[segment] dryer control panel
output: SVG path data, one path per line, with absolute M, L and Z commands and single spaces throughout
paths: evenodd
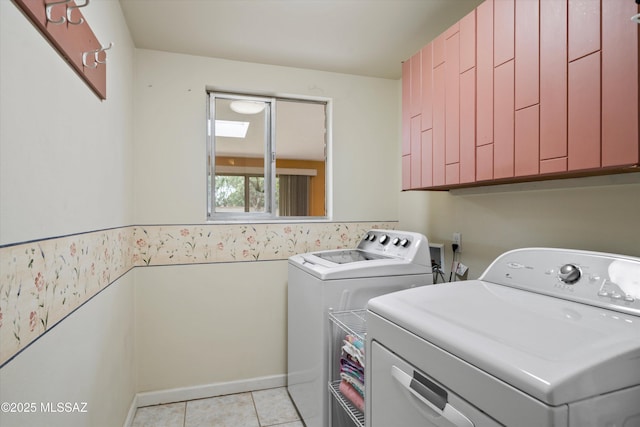
M 480 280 L 531 291 L 640 316 L 640 258 L 596 252 L 547 248 L 525 248 L 504 253 L 493 262 L 483 274 Z

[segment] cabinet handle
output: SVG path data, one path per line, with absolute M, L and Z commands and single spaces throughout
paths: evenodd
M 433 383 L 417 372 L 415 370 L 413 376 L 406 373 L 396 366 L 392 366 L 391 370 L 391 374 L 394 379 L 409 392 L 433 411 L 458 427 L 475 427 L 474 423 L 454 407 L 448 403 L 448 397 L 447 392 Z

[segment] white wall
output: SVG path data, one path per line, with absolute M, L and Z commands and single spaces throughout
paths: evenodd
M 313 96 L 333 99 L 333 179 L 334 219 L 340 221 L 384 221 L 397 219 L 396 191 L 399 187 L 398 175 L 393 173 L 400 149 L 397 137 L 397 81 L 248 63 L 146 50 L 136 50 L 135 105 L 135 195 L 135 221 L 141 224 L 174 223 L 200 223 L 206 220 L 206 88 L 264 94 Z
M 101 102 L 11 1 L 0 0 L 0 245 L 132 224 L 132 112 L 133 46 L 118 1 L 94 0 L 83 12 L 98 39 L 105 45 L 113 40 L 115 47 L 108 53 L 107 100 Z M 89 414 L 73 417 L 39 414 L 34 418 L 2 414 L 1 425 L 26 426 L 118 425 L 123 422 L 135 389 L 134 374 L 132 280 L 125 277 L 97 296 L 15 357 L 0 369 L 0 401 L 88 401 Z
M 469 278 L 477 278 L 498 255 L 508 250 L 523 247 L 557 247 L 590 250 L 640 256 L 640 228 L 637 223 L 640 210 L 640 173 L 614 176 L 585 178 L 539 183 L 515 184 L 497 187 L 454 192 L 404 192 L 399 196 L 400 203 L 405 207 L 400 214 L 400 228 L 414 228 L 423 232 L 434 242 L 445 243 L 447 254 L 446 268 L 448 273 L 451 263 L 451 241 L 453 232 L 462 232 L 462 262 L 470 267 Z

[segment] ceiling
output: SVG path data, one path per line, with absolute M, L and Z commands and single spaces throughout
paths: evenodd
M 393 79 L 401 78 L 401 63 L 459 19 L 476 7 L 483 0 L 119 0 L 136 47 L 140 48 L 258 63 Z
M 401 63 L 477 6 L 482 0 L 119 0 L 136 47 L 140 48 L 249 62 L 391 79 L 401 79 Z M 316 160 L 323 160 L 325 155 L 322 133 L 320 142 L 304 144 L 299 141 L 305 119 L 298 115 L 298 119 L 288 121 L 294 129 L 282 127 L 278 139 L 279 157 Z M 245 141 L 241 142 L 236 139 L 221 138 L 218 154 L 246 156 L 253 144 L 263 145 L 259 122 L 261 115 L 242 117 L 251 124 Z M 284 129 L 297 136 L 286 139 Z M 234 114 L 227 110 L 224 114 Z

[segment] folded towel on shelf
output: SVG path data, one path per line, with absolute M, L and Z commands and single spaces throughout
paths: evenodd
M 340 361 L 340 372 L 342 372 L 350 375 L 364 383 L 364 369 L 361 365 L 350 360 L 348 358 L 342 357 Z
M 354 344 L 345 339 L 343 342 L 342 350 L 345 355 L 349 355 L 354 360 L 362 366 L 365 367 L 365 362 L 364 349 L 360 349 Z
M 345 341 L 346 341 L 352 344 L 364 353 L 364 350 L 365 346 L 363 341 L 359 338 L 353 335 L 349 334 L 345 336 Z
M 348 374 L 341 372 L 340 377 L 343 382 L 346 382 L 353 387 L 356 392 L 361 396 L 364 397 L 364 395 L 365 387 L 363 382 L 359 380 Z
M 364 412 L 364 400 L 360 393 L 359 394 L 355 388 L 344 380 L 339 384 L 339 390 L 346 399 L 350 401 L 353 405 L 361 411 Z

